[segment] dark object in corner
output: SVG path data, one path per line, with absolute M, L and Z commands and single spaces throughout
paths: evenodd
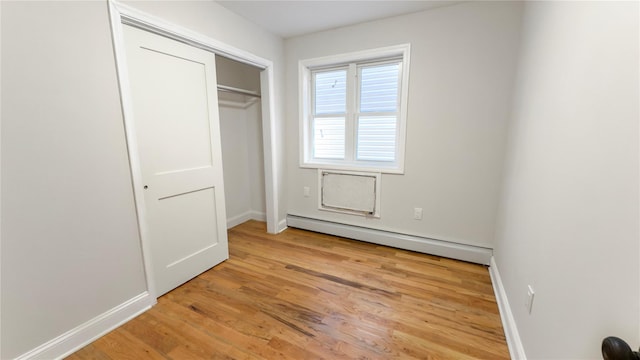
M 632 351 L 629 345 L 623 340 L 619 338 L 611 336 L 606 338 L 602 342 L 602 354 L 604 360 L 640 360 L 640 355 L 638 352 Z

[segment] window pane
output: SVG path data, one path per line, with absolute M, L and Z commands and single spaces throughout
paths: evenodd
M 363 67 L 360 68 L 360 112 L 397 112 L 399 72 L 399 63 Z
M 343 159 L 345 151 L 345 118 L 314 118 L 314 146 L 313 150 L 315 158 L 338 159 Z
M 357 159 L 371 161 L 395 161 L 397 116 L 360 116 L 358 120 L 357 149 Z
M 327 114 L 341 114 L 346 112 L 346 70 L 332 70 L 334 71 L 318 72 L 314 73 L 314 83 L 315 105 L 314 114 L 318 115 Z

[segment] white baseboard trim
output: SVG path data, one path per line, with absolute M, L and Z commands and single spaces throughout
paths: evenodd
M 517 328 L 502 281 L 494 258 L 492 257 L 490 262 L 489 271 L 493 286 L 500 314 L 511 359 L 518 360 L 527 360 L 526 355 Z
M 277 233 L 281 233 L 282 231 L 286 230 L 288 226 L 288 222 L 287 219 L 283 219 L 278 223 L 277 232 Z
M 250 210 L 241 214 L 227 219 L 227 229 L 229 229 L 250 220 L 266 221 L 266 214 L 263 212 L 254 211 Z
M 114 329 L 147 310 L 156 303 L 156 299 L 152 298 L 147 291 L 127 301 L 75 328 L 19 356 L 14 360 L 51 359 L 61 359 L 69 355 L 99 338 Z
M 492 249 L 462 244 L 393 232 L 337 223 L 292 215 L 287 215 L 286 224 L 292 227 L 334 235 L 403 249 L 485 265 L 489 265 L 492 255 Z

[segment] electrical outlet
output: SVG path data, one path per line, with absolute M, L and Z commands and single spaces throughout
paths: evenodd
M 414 219 L 417 220 L 422 220 L 423 213 L 423 209 L 421 208 L 414 208 Z
M 310 188 L 306 186 L 304 188 L 303 186 L 303 191 L 304 197 L 309 197 L 310 195 Z
M 527 292 L 527 294 L 525 306 L 529 314 L 531 315 L 534 298 L 535 293 L 531 285 L 528 285 Z

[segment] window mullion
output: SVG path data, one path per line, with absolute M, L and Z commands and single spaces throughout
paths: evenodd
M 356 129 L 357 115 L 357 95 L 358 91 L 357 68 L 356 63 L 350 63 L 348 68 L 347 99 L 346 130 L 345 138 L 346 142 L 345 147 L 345 159 L 349 162 L 354 162 L 355 160 L 357 132 Z

